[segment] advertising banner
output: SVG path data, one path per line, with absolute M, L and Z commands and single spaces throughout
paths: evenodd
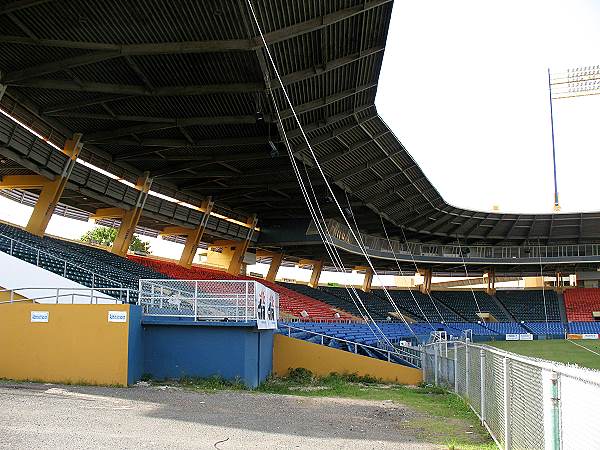
M 277 324 L 279 308 L 279 295 L 275 292 L 260 283 L 255 283 L 255 306 L 257 322 L 257 329 L 277 329 Z

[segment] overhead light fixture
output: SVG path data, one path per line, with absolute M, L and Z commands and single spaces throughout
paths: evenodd
M 257 123 L 260 122 L 264 122 L 264 114 L 260 111 L 256 111 L 255 114 L 255 119 Z

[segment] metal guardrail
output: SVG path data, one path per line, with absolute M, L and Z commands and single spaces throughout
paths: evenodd
M 143 307 L 143 312 L 145 316 L 190 318 L 194 320 L 224 320 L 237 322 L 268 321 L 274 328 L 279 317 L 279 294 L 256 281 L 246 280 L 179 280 L 157 279 L 139 279 L 139 289 L 138 304 Z
M 44 255 L 49 258 L 59 261 L 63 266 L 63 271 L 62 276 L 68 279 L 67 272 L 67 268 L 71 267 L 77 270 L 90 274 L 92 279 L 92 288 L 96 287 L 96 281 L 103 280 L 115 284 L 119 288 L 123 288 L 123 284 L 121 283 L 82 267 L 65 259 L 58 257 L 46 251 L 25 243 L 19 240 L 1 233 L 0 234 L 0 239 L 6 239 L 10 241 L 9 255 L 13 256 L 14 251 L 18 246 L 22 246 L 34 250 L 36 255 L 36 266 L 43 268 L 40 264 L 40 255 Z
M 413 257 L 420 261 L 430 260 L 447 259 L 455 261 L 464 259 L 467 263 L 479 260 L 529 260 L 550 259 L 563 260 L 582 258 L 595 258 L 600 261 L 600 243 L 590 244 L 557 245 L 551 246 L 543 245 L 497 246 L 447 245 L 428 244 L 390 240 L 376 236 L 360 233 L 360 238 L 367 252 L 373 257 L 394 259 L 394 255 L 399 260 L 411 262 Z M 332 219 L 327 219 L 326 223 L 329 233 L 333 239 L 333 243 L 343 247 L 347 250 L 359 249 L 359 245 L 354 238 L 348 227 Z M 312 224 L 308 233 L 317 232 Z
M 423 347 L 423 369 L 425 382 L 446 387 L 465 399 L 487 429 L 500 449 L 558 450 L 563 449 L 599 449 L 600 443 L 600 371 L 522 356 L 484 345 L 474 345 L 467 341 L 446 341 L 433 343 Z
M 28 302 L 52 304 L 107 304 L 111 303 L 118 304 L 128 304 L 132 294 L 138 291 L 126 288 L 69 288 L 61 287 L 57 288 L 51 287 L 23 287 L 25 288 L 0 289 L 0 294 L 5 294 L 9 300 L 0 301 L 0 304 L 6 304 L 22 302 Z M 30 291 L 41 291 L 40 296 L 31 295 Z M 113 296 L 118 293 L 119 299 Z M 21 299 L 17 297 L 27 297 Z
M 320 345 L 324 345 L 324 340 L 327 339 L 346 344 L 354 348 L 354 353 L 358 353 L 358 348 L 364 348 L 378 352 L 383 352 L 387 357 L 387 362 L 398 363 L 390 357 L 395 356 L 403 360 L 407 364 L 415 368 L 421 368 L 421 351 L 418 349 L 411 349 L 411 352 L 396 349 L 397 351 L 376 347 L 370 345 L 359 343 L 341 338 L 291 326 L 286 324 L 280 324 L 281 327 L 286 328 L 288 337 L 291 337 L 292 330 L 299 331 L 315 336 L 320 336 Z

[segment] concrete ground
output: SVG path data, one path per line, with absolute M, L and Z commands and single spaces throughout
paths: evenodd
M 389 401 L 380 402 L 344 399 L 329 399 L 285 396 L 234 391 L 196 392 L 171 387 L 143 386 L 128 388 L 75 387 L 43 384 L 1 382 L 0 387 L 0 448 L 23 449 L 77 449 L 86 448 L 137 449 L 141 448 L 198 449 L 269 449 L 273 448 L 326 449 L 393 449 L 424 450 L 444 448 L 418 439 L 416 431 L 407 425 L 415 415 L 413 411 Z

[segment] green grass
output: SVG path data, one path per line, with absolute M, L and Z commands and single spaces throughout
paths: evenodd
M 574 343 L 578 344 L 596 352 L 600 354 L 600 340 L 579 340 L 575 341 L 559 340 L 539 340 L 537 341 L 495 341 L 485 343 L 491 346 L 526 356 L 540 358 L 570 364 L 577 364 L 584 367 L 600 370 L 600 356 L 595 354 L 576 345 Z
M 492 449 L 496 448 L 486 431 L 479 423 L 478 419 L 461 398 L 443 389 L 428 386 L 410 387 L 393 384 L 385 384 L 374 378 L 351 375 L 342 375 L 333 373 L 326 377 L 316 377 L 306 369 L 293 369 L 287 378 L 271 378 L 256 389 L 248 392 L 253 392 L 310 397 L 337 397 L 379 401 L 390 400 L 401 405 L 409 407 L 415 414 L 406 427 L 427 441 L 446 445 L 450 449 L 459 450 Z M 232 390 L 247 389 L 240 383 L 227 381 L 220 378 L 199 379 L 194 377 L 179 381 L 178 385 L 186 388 L 207 392 L 219 390 Z

